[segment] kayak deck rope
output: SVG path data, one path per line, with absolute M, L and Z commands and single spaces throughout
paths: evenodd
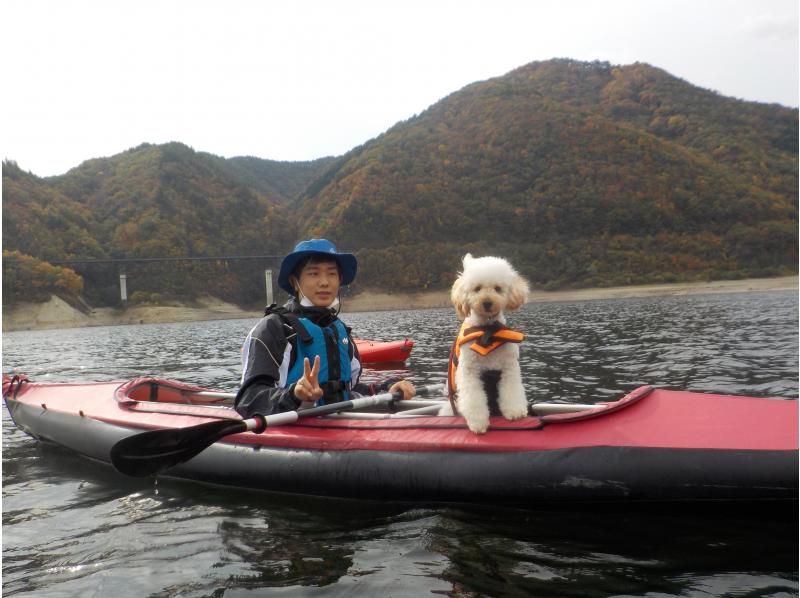
M 23 384 L 29 382 L 28 377 L 23 374 L 19 375 L 14 375 L 8 382 L 7 388 L 4 380 L 3 398 L 7 397 L 13 392 L 12 398 L 16 399 L 19 392 Z

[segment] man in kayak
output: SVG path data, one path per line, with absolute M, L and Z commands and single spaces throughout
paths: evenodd
M 283 259 L 277 284 L 292 296 L 283 307 L 269 306 L 263 317 L 248 334 L 243 347 L 243 367 L 242 382 L 235 400 L 236 411 L 246 418 L 295 410 L 302 407 L 348 400 L 353 395 L 374 394 L 378 392 L 402 392 L 404 400 L 415 396 L 415 388 L 409 381 L 396 379 L 385 382 L 379 386 L 360 384 L 361 363 L 349 329 L 338 318 L 340 286 L 350 284 L 355 278 L 358 264 L 354 255 L 338 252 L 334 244 L 324 239 L 311 239 L 297 244 L 292 252 Z

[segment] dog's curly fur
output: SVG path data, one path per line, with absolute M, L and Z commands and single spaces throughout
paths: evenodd
M 457 391 L 457 407 L 471 431 L 480 434 L 488 431 L 490 414 L 489 403 L 482 376 L 486 371 L 498 371 L 500 375 L 498 385 L 498 406 L 502 415 L 511 421 L 527 416 L 528 406 L 522 382 L 519 364 L 519 346 L 515 343 L 506 343 L 485 356 L 480 355 L 471 350 L 462 350 L 455 378 Z M 451 300 L 458 316 L 471 326 L 482 326 L 496 323 L 506 324 L 506 313 L 520 308 L 527 300 L 529 291 L 528 284 L 505 259 L 491 256 L 476 258 L 467 253 L 463 259 L 463 269 L 451 288 Z

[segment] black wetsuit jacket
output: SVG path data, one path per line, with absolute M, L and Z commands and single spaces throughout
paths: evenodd
M 241 385 L 235 400 L 235 406 L 238 413 L 247 418 L 255 414 L 266 415 L 299 409 L 301 402 L 294 395 L 294 384 L 287 384 L 287 375 L 297 357 L 298 334 L 287 317 L 271 306 L 264 317 L 254 327 L 247 336 L 242 351 L 243 371 Z M 330 325 L 337 317 L 335 312 L 327 308 L 301 306 L 291 299 L 282 309 L 291 314 L 305 318 L 322 327 Z M 361 365 L 357 349 L 351 338 L 351 392 L 355 395 L 373 394 L 387 390 L 397 379 L 386 381 L 378 386 L 359 384 Z M 332 397 L 325 396 L 329 403 Z

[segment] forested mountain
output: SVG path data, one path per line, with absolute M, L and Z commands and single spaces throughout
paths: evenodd
M 288 202 L 304 192 L 309 183 L 322 175 L 336 159 L 331 157 L 303 162 L 280 162 L 251 157 L 235 157 L 225 160 L 228 170 L 243 184 L 247 185 L 271 197 L 278 197 Z
M 511 258 L 536 286 L 548 288 L 767 275 L 797 270 L 798 110 L 728 98 L 693 86 L 645 63 L 625 66 L 555 60 L 527 65 L 500 77 L 469 85 L 345 155 L 308 162 L 278 162 L 249 157 L 225 159 L 177 144 L 143 145 L 109 158 L 90 160 L 59 177 L 40 179 L 7 162 L 3 166 L 3 248 L 48 261 L 81 257 L 147 257 L 285 253 L 299 237 L 326 236 L 360 257 L 358 287 L 403 290 L 449 287 L 464 252 L 500 254 Z M 240 303 L 261 300 L 263 282 L 257 273 L 223 264 L 150 270 L 138 298 L 184 297 L 207 291 Z M 84 293 L 95 302 L 112 302 L 115 298 L 111 273 L 102 282 L 85 273 Z M 4 259 L 4 302 L 25 296 L 26 290 L 6 288 L 7 265 L 21 261 L 10 256 Z
M 798 110 L 740 101 L 697 88 L 645 63 L 626 66 L 560 60 L 529 64 L 504 76 L 468 86 L 343 157 L 301 200 L 305 235 L 333 236 L 362 255 L 364 277 L 380 285 L 446 286 L 463 250 L 501 253 L 514 259 L 535 284 L 551 287 L 765 274 L 796 265 L 797 238 Z
M 284 206 L 288 198 L 277 191 L 269 193 L 241 181 L 253 171 L 209 154 L 199 153 L 178 142 L 159 146 L 146 144 L 110 158 L 89 160 L 62 176 L 40 179 L 24 172 L 12 162 L 3 164 L 3 246 L 48 261 L 81 258 L 134 258 L 277 254 L 293 242 L 295 235 Z M 227 264 L 201 263 L 186 267 L 174 264 L 150 265 L 138 278 L 139 299 L 166 297 L 191 297 L 205 291 L 238 302 L 254 291 L 263 297 L 263 280 L 232 268 Z M 83 273 L 91 279 L 85 286 L 90 299 L 104 304 L 118 299 L 117 266 Z M 14 291 L 4 283 L 4 299 L 26 295 L 25 288 Z M 295 185 L 278 179 L 274 189 Z M 298 178 L 290 168 L 288 180 Z

